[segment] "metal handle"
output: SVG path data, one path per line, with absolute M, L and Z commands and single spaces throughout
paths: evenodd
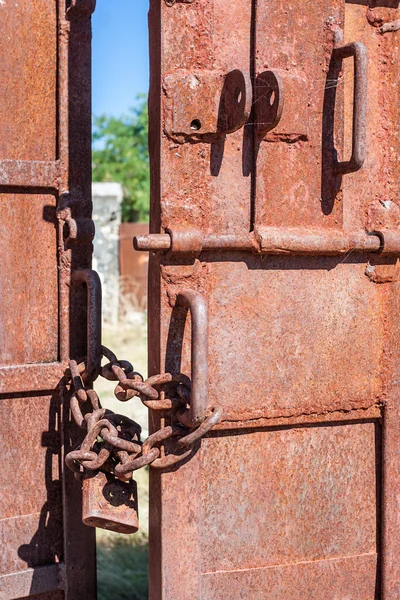
M 101 342 L 102 314 L 102 293 L 101 282 L 98 273 L 91 269 L 74 270 L 71 275 L 71 281 L 75 284 L 85 284 L 87 289 L 87 346 L 86 369 L 82 376 L 85 383 L 93 382 L 97 377 L 100 371 L 102 355 Z
M 336 173 L 344 174 L 354 172 L 360 169 L 364 164 L 366 153 L 366 123 L 367 101 L 368 65 L 368 60 L 367 51 L 364 45 L 360 42 L 354 42 L 333 50 L 333 58 L 340 60 L 354 56 L 354 97 L 353 120 L 352 154 L 349 161 L 340 162 L 336 163 L 335 168 Z
M 186 307 L 190 309 L 192 323 L 191 342 L 191 370 L 192 384 L 190 410 L 187 418 L 184 423 L 191 427 L 195 427 L 202 423 L 206 417 L 206 413 L 208 400 L 208 307 L 205 299 L 200 293 L 190 289 L 183 289 L 178 292 L 176 303 L 177 305 Z

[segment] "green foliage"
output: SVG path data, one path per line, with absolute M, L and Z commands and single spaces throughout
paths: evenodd
M 99 182 L 114 181 L 122 184 L 124 192 L 124 197 L 122 205 L 122 221 L 148 221 L 149 215 L 149 203 L 150 191 L 148 141 L 148 119 L 147 102 L 140 95 L 138 108 L 132 108 L 127 115 L 117 118 L 104 115 L 94 118 L 93 145 L 93 181 Z
M 98 600 L 147 600 L 148 596 L 148 549 L 147 540 L 135 536 L 115 536 L 106 542 L 104 541 L 97 546 Z

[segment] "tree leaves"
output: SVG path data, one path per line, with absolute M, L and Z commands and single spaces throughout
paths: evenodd
M 143 96 L 138 96 L 139 103 L 137 107 L 130 109 L 129 113 L 118 118 L 104 115 L 94 118 L 93 143 L 92 159 L 93 163 L 93 181 L 99 182 L 110 181 L 120 182 L 123 187 L 124 195 L 122 206 L 122 218 L 123 222 L 132 221 L 148 221 L 149 215 L 150 182 L 149 175 L 148 130 L 148 118 L 147 103 Z

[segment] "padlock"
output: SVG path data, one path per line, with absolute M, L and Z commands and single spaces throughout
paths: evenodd
M 100 472 L 86 471 L 83 480 L 83 496 L 82 517 L 83 523 L 89 526 L 100 528 L 120 533 L 128 534 L 137 532 L 139 528 L 137 494 L 137 486 L 135 480 L 120 481 L 111 474 Z

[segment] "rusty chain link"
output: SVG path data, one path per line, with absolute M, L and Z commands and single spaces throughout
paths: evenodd
M 85 438 L 79 449 L 69 452 L 66 457 L 66 465 L 80 478 L 84 470 L 113 473 L 117 478 L 124 481 L 131 479 L 134 471 L 148 465 L 160 469 L 170 467 L 184 460 L 194 452 L 196 443 L 222 419 L 222 411 L 217 408 L 199 426 L 192 428 L 186 426 L 191 396 L 191 380 L 183 374 L 174 377 L 168 373 L 150 377 L 145 381 L 127 360 L 118 360 L 115 354 L 103 345 L 102 354 L 109 362 L 101 367 L 100 375 L 110 381 L 118 382 L 114 392 L 116 398 L 123 403 L 137 396 L 148 409 L 160 411 L 169 411 L 171 423 L 152 434 L 142 443 L 140 439 L 141 427 L 131 419 L 101 407 L 98 395 L 94 390 L 84 385 L 82 378 L 85 368 L 85 362 L 78 363 L 70 359 L 66 377 L 71 384 L 70 408 L 75 423 L 87 431 Z

